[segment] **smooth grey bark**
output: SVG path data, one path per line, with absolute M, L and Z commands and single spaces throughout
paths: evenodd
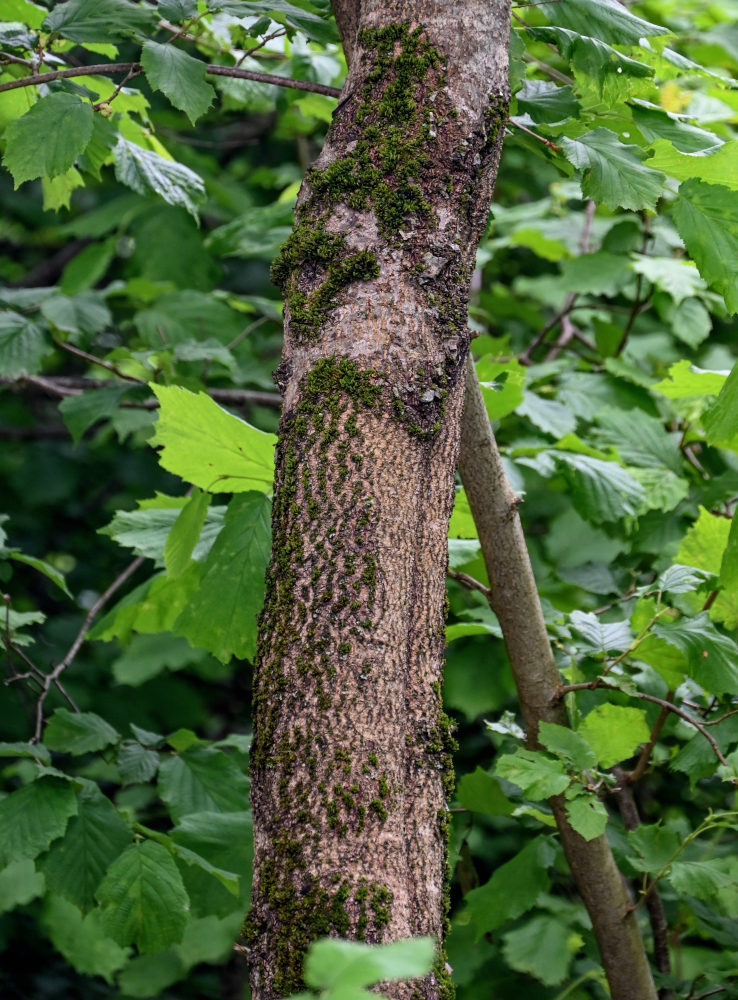
M 518 501 L 508 481 L 485 407 L 472 359 L 468 360 L 465 404 L 462 425 L 459 469 L 476 525 L 490 582 L 490 604 L 500 622 L 519 696 L 529 747 L 538 747 L 538 728 L 542 721 L 568 726 L 565 708 L 558 694 L 561 683 L 550 645 L 518 512 Z M 613 1000 L 658 1000 L 636 918 L 623 880 L 604 835 L 587 842 L 567 822 L 563 796 L 549 799 L 571 873 L 590 916 Z

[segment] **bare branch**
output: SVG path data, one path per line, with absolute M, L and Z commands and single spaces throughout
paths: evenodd
M 481 592 L 489 601 L 490 595 L 490 588 L 485 585 L 468 574 L 460 571 L 448 570 L 447 575 L 448 577 L 460 583 L 468 589 Z

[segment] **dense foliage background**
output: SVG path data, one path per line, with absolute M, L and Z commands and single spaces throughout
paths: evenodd
M 210 63 L 338 87 L 346 70 L 327 1 L 70 0 L 58 5 L 4 0 L 0 33 L 0 115 L 5 169 L 0 170 L 0 483 L 0 574 L 4 597 L 0 833 L 0 991 L 4 997 L 241 997 L 244 991 L 243 956 L 231 953 L 249 893 L 248 737 L 251 666 L 268 551 L 271 453 L 279 403 L 270 378 L 280 352 L 281 306 L 268 266 L 289 232 L 298 183 L 318 151 L 336 101 L 331 96 L 204 72 Z M 537 755 L 521 747 L 514 691 L 470 515 L 461 489 L 451 526 L 446 704 L 460 740 L 450 853 L 454 873 L 449 957 L 461 1000 L 524 995 L 530 1000 L 607 996 L 587 917 L 562 859 L 544 798 L 566 790 L 572 823 L 588 838 L 605 828 L 634 893 L 661 894 L 672 966 L 658 981 L 679 997 L 738 996 L 738 866 L 736 840 L 738 628 L 738 375 L 733 315 L 738 308 L 738 3 L 658 0 L 636 4 L 562 0 L 514 8 L 511 49 L 512 115 L 487 236 L 480 248 L 470 315 L 479 376 L 522 516 L 564 682 L 574 733 L 551 726 Z M 28 74 L 112 62 L 136 67 L 8 89 Z M 615 765 L 630 770 L 640 827 L 613 790 Z

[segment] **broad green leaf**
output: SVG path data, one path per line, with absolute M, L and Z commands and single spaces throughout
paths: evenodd
M 464 775 L 457 785 L 456 796 L 461 805 L 474 812 L 479 812 L 491 815 L 511 815 L 516 805 L 503 793 L 498 780 L 478 766 L 473 773 Z
M 633 639 L 633 634 L 628 621 L 610 622 L 604 622 L 596 615 L 579 611 L 573 611 L 568 618 L 572 627 L 576 629 L 585 641 L 590 656 L 592 651 L 602 656 L 610 652 L 622 652 L 629 647 Z
M 708 184 L 696 179 L 690 179 L 682 183 L 672 209 L 676 225 L 690 255 L 694 260 L 707 284 L 714 288 L 724 296 L 728 310 L 732 313 L 738 312 L 738 193 L 723 186 Z
M 670 316 L 672 330 L 677 338 L 691 348 L 697 348 L 709 337 L 712 327 L 712 318 L 705 305 L 695 297 L 690 297 L 683 300 Z
M 189 900 L 176 865 L 170 854 L 163 846 L 149 840 L 130 845 L 110 867 L 96 894 L 102 908 L 102 923 L 107 933 L 121 945 L 135 944 L 140 952 L 155 952 L 181 940 L 187 921 Z
M 193 747 L 165 759 L 160 763 L 158 787 L 161 797 L 167 804 L 175 823 L 188 814 L 209 811 L 218 813 L 238 812 L 247 808 L 249 782 L 246 776 L 225 752 L 206 747 Z
M 738 517 L 734 514 L 730 523 L 730 531 L 727 544 L 721 561 L 719 583 L 727 590 L 738 594 Z
M 476 366 L 479 380 L 488 415 L 491 420 L 498 420 L 514 411 L 523 400 L 523 387 L 525 380 L 525 370 L 516 359 L 501 363 L 488 357 L 479 361 Z
M 593 749 L 602 767 L 609 767 L 628 759 L 633 756 L 641 744 L 646 743 L 651 735 L 643 709 L 606 703 L 596 707 L 588 713 L 579 726 L 578 731 Z
M 685 181 L 692 178 L 738 191 L 738 140 L 734 140 L 692 153 L 681 152 L 665 139 L 660 139 L 653 143 L 653 152 L 648 161 L 649 166 L 681 181 Z
M 88 783 L 78 795 L 78 812 L 70 821 L 63 839 L 56 841 L 39 862 L 40 869 L 45 875 L 49 890 L 69 900 L 84 912 L 94 906 L 96 889 L 108 868 L 133 839 L 130 829 L 95 785 Z
M 49 351 L 49 347 L 46 337 L 40 328 L 26 317 L 13 311 L 7 310 L 0 313 L 0 375 L 11 378 L 16 378 L 37 373 L 41 367 L 42 360 Z
M 734 641 L 719 632 L 710 620 L 705 611 L 692 618 L 684 617 L 673 623 L 657 622 L 653 627 L 653 633 L 676 648 L 687 658 L 691 675 L 703 688 L 715 694 L 732 694 L 738 686 L 738 647 Z
M 618 521 L 638 513 L 645 499 L 645 491 L 638 482 L 616 463 L 604 461 L 585 455 L 555 450 L 553 454 L 557 466 L 570 487 L 572 504 L 582 517 L 595 523 Z
M 543 746 L 556 756 L 561 757 L 570 764 L 573 769 L 580 771 L 594 767 L 596 763 L 596 755 L 581 734 L 561 725 L 545 722 L 539 724 L 539 739 Z
M 99 750 L 120 740 L 120 735 L 112 726 L 99 716 L 93 713 L 75 713 L 65 709 L 56 709 L 46 725 L 44 733 L 44 742 L 51 750 L 78 755 Z
M 88 638 L 108 640 L 115 637 L 124 644 L 129 641 L 133 632 L 152 634 L 170 632 L 178 616 L 199 586 L 201 570 L 200 564 L 191 563 L 182 575 L 172 580 L 163 574 L 157 574 L 125 597 L 88 633 Z
M 165 566 L 170 576 L 178 576 L 188 565 L 204 524 L 211 499 L 209 495 L 195 488 L 192 495 L 179 513 L 167 537 L 163 552 Z M 226 528 L 228 522 L 226 517 Z
M 159 755 L 155 752 L 144 747 L 138 742 L 124 740 L 119 747 L 116 763 L 120 772 L 122 784 L 135 784 L 148 782 L 156 774 L 159 764 Z
M 669 398 L 677 399 L 694 396 L 705 396 L 718 395 L 726 379 L 726 375 L 719 372 L 708 371 L 696 368 L 688 360 L 681 360 L 669 368 L 666 378 L 650 387 L 655 391 Z
M 197 0 L 159 0 L 158 6 L 161 16 L 175 23 L 194 17 L 197 13 Z
M 84 391 L 78 395 L 68 396 L 59 403 L 59 409 L 75 444 L 78 444 L 86 430 L 94 424 L 103 419 L 110 417 L 115 412 L 122 397 L 129 387 L 123 385 L 118 385 Z
M 168 851 L 187 865 L 194 866 L 213 876 L 233 895 L 239 895 L 239 877 L 236 873 L 219 868 L 210 863 L 207 859 L 191 849 L 180 844 L 167 835 L 145 827 L 139 824 L 138 829 L 143 832 L 153 840 L 165 847 Z
M 181 945 L 176 945 L 165 950 L 136 956 L 126 966 L 118 980 L 120 988 L 127 998 L 144 998 L 160 996 L 166 989 L 186 975 L 187 967 Z
M 15 189 L 25 181 L 43 177 L 53 178 L 66 173 L 85 148 L 91 137 L 93 125 L 93 112 L 91 104 L 72 94 L 58 92 L 42 98 L 20 118 L 10 123 L 6 131 L 6 150 L 2 161 L 13 176 Z M 69 0 L 60 10 L 75 0 Z
M 679 852 L 681 841 L 681 836 L 676 830 L 668 826 L 662 826 L 660 822 L 653 824 L 641 824 L 637 829 L 626 832 L 629 846 L 636 852 L 636 856 L 629 856 L 628 861 L 636 870 L 657 874 Z
M 539 751 L 533 751 L 518 747 L 513 754 L 506 754 L 498 758 L 495 770 L 496 775 L 518 785 L 526 796 L 535 800 L 547 798 L 561 793 L 569 786 L 570 778 L 562 763 Z
M 632 266 L 628 258 L 621 254 L 610 253 L 604 250 L 596 252 L 563 261 L 561 265 L 562 279 L 562 288 L 580 294 L 615 295 L 628 281 L 632 280 Z
M 702 420 L 708 442 L 715 445 L 732 447 L 738 450 L 738 364 L 736 364 L 722 387 L 717 399 L 713 405 L 703 414 Z
M 523 401 L 517 408 L 517 413 L 527 418 L 544 433 L 559 439 L 573 433 L 576 427 L 576 417 L 558 400 L 548 399 L 532 391 L 525 391 L 523 395 Z
M 120 136 L 114 151 L 115 163 L 115 175 L 118 180 L 142 195 L 156 194 L 169 204 L 185 208 L 196 220 L 198 216 L 197 206 L 205 200 L 206 194 L 203 182 L 199 176 L 183 164 L 167 159 L 153 151 L 147 150 Z
M 456 488 L 454 506 L 449 525 L 449 538 L 463 538 L 468 539 L 477 537 L 477 531 L 466 493 L 463 487 Z
M 240 911 L 222 919 L 212 915 L 192 921 L 187 926 L 181 943 L 176 947 L 188 966 L 193 966 L 203 962 L 218 963 L 227 958 L 232 950 L 234 942 L 237 938 L 243 922 L 243 916 Z
M 77 802 L 73 785 L 65 780 L 50 776 L 44 776 L 0 799 L 0 828 L 4 832 L 0 841 L 0 862 L 5 864 L 11 861 L 24 858 L 33 858 L 48 848 L 53 841 L 64 834 L 69 818 L 77 812 Z
M 243 492 L 256 489 L 266 493 L 272 489 L 275 436 L 261 431 L 227 412 L 204 393 L 194 394 L 183 388 L 151 385 L 161 405 L 154 435 L 149 444 L 163 448 L 158 459 L 164 468 L 206 491 L 221 492 Z
M 3 11 L 6 20 L 14 21 L 20 21 L 34 29 L 40 28 L 44 18 L 48 11 L 29 0 L 5 0 L 3 7 Z
M 719 573 L 731 530 L 731 520 L 715 515 L 700 505 L 698 518 L 689 528 L 681 542 L 675 559 L 680 563 L 699 568 L 713 574 Z
M 379 946 L 350 941 L 326 938 L 316 942 L 309 949 L 305 964 L 305 983 L 316 989 L 330 990 L 337 998 L 342 990 L 355 990 L 359 988 L 374 985 L 384 980 L 398 980 L 422 976 L 429 972 L 436 952 L 436 943 L 431 937 L 395 941 Z
M 737 882 L 736 877 L 725 870 L 725 860 L 720 859 L 711 861 L 677 861 L 672 864 L 668 876 L 671 883 L 677 891 L 712 903 L 717 892 L 722 889 L 736 886 Z
M 127 0 L 66 0 L 66 3 L 56 4 L 43 23 L 43 30 L 55 33 L 77 42 L 108 42 L 113 38 L 121 38 L 152 30 L 155 24 L 156 14 L 153 9 L 142 7 Z
M 653 145 L 659 142 L 659 147 L 666 152 L 667 144 L 661 144 L 660 140 L 668 140 L 668 148 L 674 147 L 686 154 L 715 147 L 716 137 L 714 133 L 694 126 L 683 120 L 679 115 L 666 111 L 664 108 L 636 99 L 632 102 L 631 109 L 634 121 L 647 143 Z M 654 165 L 668 174 L 669 170 L 656 163 Z
M 185 816 L 172 832 L 171 837 L 176 844 L 193 852 L 201 859 L 205 859 L 220 872 L 234 873 L 239 879 L 239 899 L 245 908 L 247 904 L 251 885 L 253 845 L 252 819 L 250 811 L 223 813 L 211 812 L 195 813 Z M 210 912 L 224 917 L 234 909 L 234 901 L 231 892 L 214 881 L 212 873 L 190 866 L 184 872 L 196 912 L 203 916 Z M 201 900 L 205 902 L 197 910 Z
M 459 639 L 471 636 L 492 635 L 498 638 L 502 638 L 502 631 L 500 626 L 490 622 L 470 621 L 468 622 L 459 622 L 446 626 L 445 632 L 447 645 Z
M 517 971 L 530 974 L 548 986 L 553 986 L 562 982 L 566 977 L 573 957 L 571 944 L 581 947 L 582 940 L 577 934 L 573 935 L 570 927 L 560 919 L 548 915 L 534 917 L 522 927 L 508 932 L 503 937 L 503 953 L 508 964 Z
M 605 831 L 608 820 L 608 814 L 605 805 L 592 793 L 585 791 L 567 800 L 566 811 L 568 820 L 573 829 L 585 840 L 590 841 L 602 835 Z
M 572 117 L 577 117 L 580 109 L 572 86 L 559 86 L 549 81 L 528 79 L 524 81 L 523 88 L 515 94 L 519 111 L 524 114 L 529 114 L 534 121 L 541 123 L 554 123 L 566 120 Z
M 183 350 L 186 346 L 192 353 L 196 341 L 201 346 L 214 339 L 221 344 L 227 344 L 236 339 L 246 325 L 244 316 L 213 295 L 192 289 L 182 290 L 161 295 L 150 308 L 138 310 L 134 318 L 134 323 L 145 342 L 152 348 L 159 348 L 163 341 L 168 345 Z
M 133 636 L 121 655 L 112 665 L 113 674 L 117 683 L 138 686 L 167 670 L 177 671 L 189 665 L 198 663 L 206 657 L 205 651 L 193 649 L 184 638 L 167 632 Z
M 148 39 L 142 49 L 141 62 L 149 82 L 153 88 L 162 92 L 174 106 L 186 113 L 192 124 L 208 110 L 215 97 L 215 90 L 205 81 L 206 64 L 178 48 L 173 44 L 161 44 Z
M 149 506 L 149 501 L 139 501 L 139 509 L 132 511 L 118 511 L 111 522 L 98 532 L 112 538 L 123 547 L 132 549 L 135 554 L 154 559 L 160 565 L 163 561 L 164 551 L 169 534 L 181 511 L 188 501 L 187 497 L 164 497 L 160 494 L 154 506 Z M 200 537 L 192 553 L 192 558 L 199 561 L 205 558 L 223 525 L 227 508 L 223 505 L 209 507 Z
M 548 869 L 554 861 L 555 849 L 549 839 L 539 835 L 509 861 L 498 867 L 485 885 L 470 891 L 465 896 L 466 910 L 477 931 L 477 939 L 487 932 L 494 930 L 508 920 L 514 919 L 529 910 L 535 903 L 540 894 L 548 890 L 550 883 Z
M 336 27 L 332 20 L 319 16 L 317 7 L 305 8 L 288 0 L 249 0 L 249 14 L 261 13 L 280 23 L 303 32 L 307 37 L 322 44 L 337 41 Z M 209 9 L 228 13 L 241 18 L 244 14 L 242 0 L 208 0 Z
M 200 586 L 175 622 L 174 632 L 185 636 L 192 645 L 207 649 L 222 661 L 227 663 L 233 655 L 243 659 L 253 659 L 256 652 L 259 613 L 263 602 L 265 573 L 271 551 L 270 500 L 262 493 L 251 492 L 233 498 L 228 508 L 224 525 L 205 562 Z
M 47 748 L 41 743 L 32 744 L 19 742 L 0 742 L 0 758 L 5 757 L 16 757 L 34 759 L 41 761 L 44 765 L 50 765 L 51 761 L 51 756 Z
M 615 446 L 622 461 L 628 464 L 664 471 L 664 467 L 678 475 L 682 470 L 682 457 L 679 445 L 680 441 L 680 434 L 667 431 L 662 420 L 650 416 L 641 410 L 632 410 L 625 422 L 622 417 L 622 411 L 614 407 L 607 406 L 599 410 L 596 417 L 598 440 Z
M 661 257 L 637 255 L 633 255 L 632 267 L 635 272 L 642 275 L 657 287 L 671 296 L 677 305 L 681 304 L 685 300 L 705 290 L 705 284 L 695 266 L 690 262 L 669 257 Z
M 678 594 L 692 592 L 697 589 L 709 578 L 711 574 L 688 565 L 674 564 L 661 574 L 657 581 L 648 587 L 649 591 L 657 590 L 674 594 Z
M 95 335 L 112 323 L 111 312 L 99 295 L 93 292 L 83 292 L 73 296 L 55 295 L 45 299 L 41 304 L 41 313 L 53 326 L 65 333 Z M 75 336 L 70 337 L 74 343 Z
M 546 8 L 545 13 L 551 23 L 564 27 L 582 35 L 595 37 L 609 43 L 638 46 L 641 38 L 647 38 L 670 33 L 668 29 L 637 17 L 615 0 L 561 0 L 550 9 Z
M 52 565 L 41 559 L 10 549 L 4 553 L 0 550 L 0 558 L 4 555 L 13 560 L 30 566 L 45 576 L 50 580 L 65 594 L 70 598 L 73 596 L 68 588 L 64 575 Z
M 30 859 L 21 859 L 11 863 L 0 871 L 0 914 L 26 904 L 44 893 L 45 887 L 44 875 L 35 870 L 34 862 Z
M 663 192 L 664 175 L 643 165 L 645 154 L 638 146 L 621 144 L 616 134 L 605 128 L 599 127 L 574 139 L 565 138 L 561 139 L 561 146 L 568 160 L 583 171 L 582 190 L 584 195 L 614 210 L 619 207 L 633 210 L 654 209 L 657 202 Z
M 42 924 L 57 951 L 80 973 L 91 976 L 99 976 L 112 983 L 114 974 L 125 964 L 131 949 L 122 947 L 106 934 L 99 911 L 95 910 L 83 917 L 79 909 L 66 899 L 52 894 L 47 897 L 42 917 Z

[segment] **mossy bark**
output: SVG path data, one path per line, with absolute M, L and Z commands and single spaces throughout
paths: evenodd
M 459 4 L 364 1 L 343 33 L 351 70 L 322 153 L 302 187 L 294 233 L 274 266 L 286 298 L 285 346 L 277 378 L 284 400 L 277 455 L 272 553 L 255 678 L 255 729 L 252 762 L 255 856 L 253 907 L 246 927 L 254 1000 L 285 996 L 300 989 L 304 952 L 311 939 L 329 933 L 375 942 L 428 933 L 439 939 L 435 972 L 413 985 L 394 984 L 386 991 L 397 997 L 436 998 L 450 993 L 441 944 L 445 925 L 447 800 L 451 785 L 452 738 L 441 705 L 447 524 L 452 504 L 467 349 L 466 303 L 475 250 L 487 216 L 506 115 L 508 6 L 480 0 Z

